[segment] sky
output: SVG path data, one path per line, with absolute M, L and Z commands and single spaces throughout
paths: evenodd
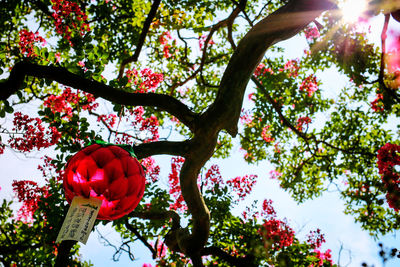
M 259 179 L 252 193 L 241 206 L 235 208 L 238 215 L 245 205 L 250 203 L 255 199 L 272 199 L 279 218 L 286 218 L 290 226 L 294 228 L 299 238 L 304 240 L 304 236 L 311 230 L 318 228 L 324 233 L 327 242 L 323 245 L 323 249 L 332 249 L 334 262 L 339 262 L 343 266 L 360 266 L 364 261 L 370 265 L 382 266 L 378 254 L 378 241 L 371 238 L 367 232 L 361 230 L 360 225 L 355 223 L 353 217 L 343 214 L 344 206 L 343 202 L 336 193 L 326 193 L 317 199 L 298 204 L 290 198 L 289 194 L 283 191 L 279 186 L 278 182 L 269 178 L 269 173 L 273 167 L 267 162 L 262 162 L 256 165 L 249 165 L 244 162 L 238 145 L 235 145 L 230 158 L 226 160 L 216 160 L 212 162 L 219 164 L 222 176 L 227 179 L 246 174 L 257 174 Z M 91 261 L 96 267 L 115 266 L 141 266 L 145 263 L 152 263 L 150 251 L 140 244 L 133 246 L 133 252 L 136 258 L 134 262 L 130 261 L 126 254 L 122 254 L 118 262 L 112 262 L 113 248 L 104 246 L 98 235 L 97 230 L 113 244 L 118 245 L 119 237 L 109 225 L 103 226 L 98 226 L 96 231 L 92 232 L 86 245 L 81 245 L 81 254 L 83 259 Z M 32 179 L 36 181 L 41 181 L 41 174 L 37 169 L 37 165 L 41 163 L 40 157 L 46 154 L 53 154 L 49 149 L 26 158 L 8 150 L 6 154 L 0 156 L 1 182 L 0 199 L 12 199 L 11 182 L 15 179 Z M 334 70 L 330 70 L 317 76 L 322 79 L 324 84 L 321 89 L 332 95 L 336 90 L 347 82 Z M 304 36 L 298 36 L 280 44 L 288 50 L 286 56 L 291 59 L 299 57 L 307 46 Z M 166 181 L 169 172 L 170 156 L 157 156 L 155 161 L 163 167 L 160 177 Z M 398 246 L 395 235 L 389 235 L 379 239 L 388 247 Z M 378 18 L 373 24 L 372 38 L 379 40 L 379 33 L 382 23 L 382 18 Z M 389 267 L 400 266 L 400 260 L 393 260 L 385 265 Z M 338 259 L 341 246 L 343 247 L 340 262 Z M 3 124 L 8 122 L 0 121 Z

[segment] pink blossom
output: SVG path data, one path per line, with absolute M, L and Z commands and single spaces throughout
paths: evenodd
M 318 90 L 318 86 L 316 78 L 312 73 L 311 75 L 310 75 L 304 79 L 300 86 L 300 91 L 306 91 L 309 97 L 310 97 Z
M 262 129 L 262 131 L 261 135 L 265 142 L 270 143 L 274 141 L 274 139 L 271 134 L 270 131 L 270 129 L 271 125 L 268 125 Z
M 311 41 L 321 36 L 320 35 L 320 34 L 317 27 L 314 26 L 310 27 L 311 26 L 304 28 L 304 34 L 305 32 L 306 39 Z
M 298 76 L 298 72 L 300 67 L 299 64 L 299 60 L 297 59 L 295 60 L 290 60 L 285 63 L 284 68 L 285 71 L 289 71 L 288 77 L 296 77 Z
M 272 170 L 268 173 L 270 174 L 270 178 L 273 179 L 277 179 L 282 176 L 282 172 L 281 174 L 280 172 L 276 170 Z

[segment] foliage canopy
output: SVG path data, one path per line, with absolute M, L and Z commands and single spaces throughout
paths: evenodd
M 55 157 L 45 157 L 39 167 L 47 183 L 41 187 L 34 181 L 15 181 L 13 187 L 22 206 L 17 217 L 12 214 L 10 203 L 4 200 L 0 210 L 0 261 L 6 266 L 13 264 L 39 265 L 58 264 L 67 259 L 80 266 L 90 265 L 78 257 L 79 245 L 71 243 L 55 244 L 56 235 L 68 207 L 62 189 L 63 168 L 69 158 L 85 146 L 98 140 L 131 145 L 142 165 L 146 167 L 147 183 L 143 200 L 132 213 L 111 223 L 125 241 L 113 256 L 125 251 L 133 257 L 128 245 L 138 240 L 148 247 L 160 266 L 212 265 L 223 266 L 333 266 L 330 251 L 321 252 L 319 248 L 325 239 L 318 229 L 310 233 L 308 241 L 298 240 L 287 222 L 278 218 L 269 200 L 249 207 L 239 216 L 232 214 L 232 208 L 250 193 L 258 177 L 251 174 L 227 180 L 221 177 L 218 165 L 210 164 L 213 158 L 228 158 L 233 151 L 234 143 L 240 143 L 246 161 L 251 164 L 267 160 L 276 167 L 272 174 L 297 202 L 320 196 L 323 192 L 335 188 L 346 202 L 346 211 L 374 237 L 400 229 L 400 189 L 397 185 L 400 179 L 395 166 L 400 164 L 397 126 L 394 121 L 399 115 L 399 38 L 395 36 L 393 43 L 386 44 L 388 20 L 396 22 L 399 6 L 389 5 L 394 1 L 372 0 L 364 14 L 365 21 L 383 13 L 385 20 L 380 46 L 372 43 L 358 25 L 343 23 L 336 2 L 327 0 L 220 1 L 62 0 L 5 0 L 0 7 L 0 98 L 0 116 L 10 120 L 1 126 L 0 152 L 5 154 L 12 150 L 26 154 L 47 148 L 55 150 Z M 305 36 L 310 48 L 297 58 L 288 60 L 283 49 L 275 44 L 297 35 Z M 327 86 L 322 84 L 319 74 L 334 67 L 349 81 L 333 98 Z M 167 187 L 163 186 L 159 167 L 151 156 L 162 154 L 173 155 Z M 250 92 L 245 90 L 250 81 L 256 87 Z M 27 111 L 28 104 L 36 107 L 34 114 Z M 247 94 L 251 104 L 243 106 Z

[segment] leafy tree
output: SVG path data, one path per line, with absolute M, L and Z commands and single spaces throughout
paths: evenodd
M 0 7 L 0 70 L 4 78 L 0 83 L 0 116 L 10 118 L 10 123 L 1 126 L 0 154 L 12 150 L 26 154 L 50 147 L 57 152 L 55 158 L 45 157 L 39 167 L 47 181 L 43 187 L 30 180 L 13 182 L 13 187 L 22 206 L 18 214 L 13 216 L 9 202 L 3 201 L 0 214 L 0 260 L 5 266 L 62 264 L 91 265 L 78 257 L 79 246 L 73 242 L 54 243 L 68 206 L 63 195 L 61 183 L 65 162 L 83 147 L 98 140 L 131 145 L 146 170 L 148 180 L 143 200 L 133 212 L 111 223 L 124 240 L 115 255 L 125 250 L 132 257 L 128 244 L 140 240 L 150 249 L 159 266 L 211 265 L 222 266 L 333 266 L 329 250 L 319 251 L 325 237 L 318 229 L 310 233 L 308 240 L 299 240 L 287 222 L 277 216 L 270 200 L 264 200 L 261 207 L 255 203 L 239 216 L 232 214 L 232 207 L 249 195 L 258 178 L 251 174 L 231 179 L 222 179 L 218 165 L 204 166 L 214 158 L 227 158 L 232 152 L 233 142 L 240 142 L 246 162 L 253 163 L 266 159 L 276 166 L 273 175 L 298 203 L 316 197 L 335 186 L 346 203 L 346 212 L 375 237 L 400 229 L 398 173 L 396 167 L 400 162 L 398 139 L 392 119 L 399 116 L 399 87 L 398 38 L 390 45 L 386 44 L 390 16 L 397 20 L 400 7 L 383 0 L 370 1 L 364 19 L 380 14 L 385 16 L 381 46 L 374 45 L 356 25 L 343 23 L 334 1 L 325 0 L 221 1 L 205 1 L 45 0 L 5 0 Z M 350 80 L 336 98 L 329 97 L 322 89 L 319 73 L 333 67 Z M 306 36 L 310 49 L 296 59 L 286 59 L 284 50 L 274 45 L 298 34 Z M 162 154 L 173 155 L 168 187 L 164 187 L 159 177 L 160 168 L 151 156 Z M 249 95 L 253 105 L 249 110 L 242 109 L 249 80 L 256 85 Z M 27 104 L 37 106 L 34 117 L 26 112 Z M 275 56 L 264 56 L 267 49 Z

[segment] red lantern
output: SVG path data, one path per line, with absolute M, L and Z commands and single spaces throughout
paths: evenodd
M 130 153 L 121 147 L 114 145 L 107 145 L 93 144 L 83 149 L 70 158 L 65 169 L 64 180 L 64 187 L 67 200 L 70 204 L 74 196 L 94 197 L 103 201 L 97 219 L 104 220 L 115 220 L 131 212 L 138 204 L 144 194 L 145 184 L 145 175 L 143 169 L 136 158 L 132 157 Z

